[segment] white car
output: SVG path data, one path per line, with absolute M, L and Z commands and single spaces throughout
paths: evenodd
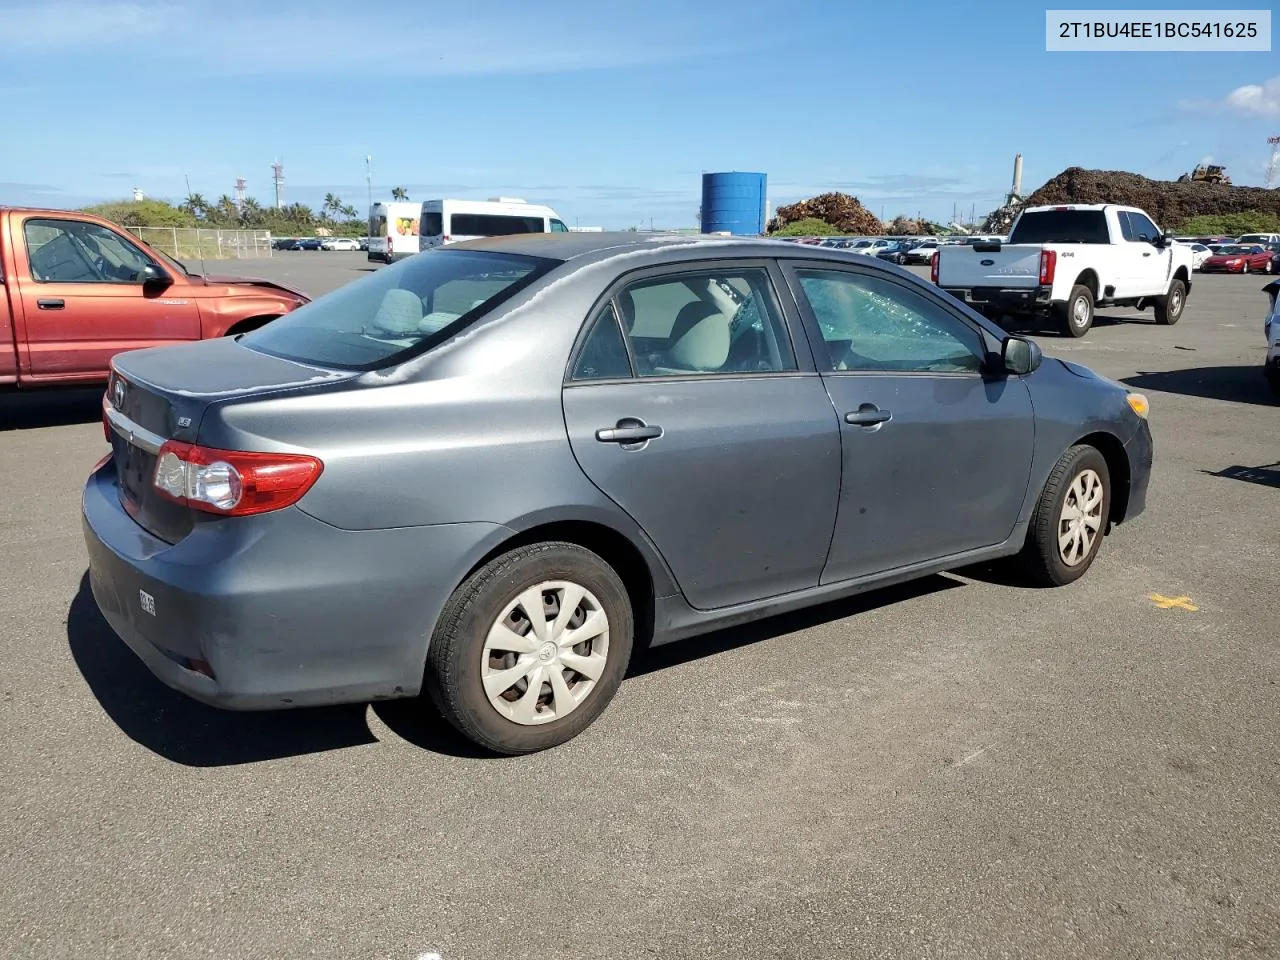
M 869 255 L 873 257 L 895 245 L 896 241 L 892 241 L 884 239 L 872 239 L 865 246 L 861 244 L 853 249 L 854 253 Z
M 1093 325 L 1095 307 L 1117 306 L 1153 309 L 1157 325 L 1173 325 L 1180 319 L 1191 287 L 1192 251 L 1165 233 L 1140 209 L 1109 204 L 1071 204 L 1025 208 L 1014 222 L 1007 242 L 984 240 L 971 245 L 942 247 L 932 262 L 932 281 L 960 300 L 1000 323 L 1006 317 L 1052 317 L 1065 335 L 1083 337 Z
M 1280 280 L 1272 280 L 1264 289 L 1269 299 L 1267 316 L 1264 322 L 1264 332 L 1267 342 L 1267 352 L 1264 364 L 1264 373 L 1274 396 L 1280 400 Z
M 1204 262 L 1214 253 L 1206 245 L 1196 242 L 1190 242 L 1176 241 L 1181 245 L 1188 247 L 1191 252 L 1192 258 L 1192 269 L 1199 272 Z
M 357 239 L 346 237 L 337 237 L 335 238 L 327 238 L 321 242 L 321 249 L 328 251 L 358 251 L 361 245 Z

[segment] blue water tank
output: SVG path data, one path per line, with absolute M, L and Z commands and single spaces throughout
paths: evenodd
M 765 229 L 766 174 L 751 172 L 703 173 L 702 183 L 701 233 L 728 232 L 735 235 L 760 235 Z

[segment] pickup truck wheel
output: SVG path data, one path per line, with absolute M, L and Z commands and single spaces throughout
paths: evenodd
M 1058 318 L 1065 333 L 1074 338 L 1083 337 L 1092 326 L 1094 317 L 1094 304 L 1092 292 L 1087 286 L 1078 284 L 1073 287 L 1067 300 L 1058 310 Z
M 1154 301 L 1154 314 L 1156 323 L 1160 325 L 1173 325 L 1177 323 L 1185 307 L 1185 284 L 1180 280 L 1173 280 L 1166 296 Z
M 1065 452 L 1049 475 L 1031 519 L 1026 543 L 1022 551 L 1013 559 L 1026 579 L 1039 586 L 1064 586 L 1082 577 L 1094 561 L 1107 528 L 1111 500 L 1109 472 L 1105 458 L 1094 446 L 1075 445 Z

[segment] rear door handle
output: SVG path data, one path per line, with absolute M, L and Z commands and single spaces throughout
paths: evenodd
M 64 308 L 66 302 L 62 299 L 47 299 L 43 298 L 37 300 L 37 306 L 39 309 L 52 310 L 59 310 Z
M 872 426 L 891 420 L 892 415 L 889 410 L 882 410 L 873 404 L 865 403 L 860 405 L 857 411 L 846 413 L 844 419 L 847 424 L 862 426 Z
M 613 428 L 598 429 L 595 434 L 596 439 L 601 442 L 626 444 L 637 443 L 659 438 L 663 436 L 663 429 L 656 425 L 648 425 L 641 421 L 630 419 L 619 421 L 617 426 Z
M 1152 256 L 1152 253 L 1148 251 L 1149 252 L 1144 252 L 1143 255 L 1144 257 L 1148 257 Z

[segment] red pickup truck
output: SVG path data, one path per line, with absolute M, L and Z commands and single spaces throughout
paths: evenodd
M 126 350 L 232 335 L 258 327 L 309 301 L 306 295 L 268 281 L 193 274 L 177 261 L 153 249 L 109 220 L 70 211 L 0 208 L 0 385 L 32 386 L 107 381 L 111 356 Z

